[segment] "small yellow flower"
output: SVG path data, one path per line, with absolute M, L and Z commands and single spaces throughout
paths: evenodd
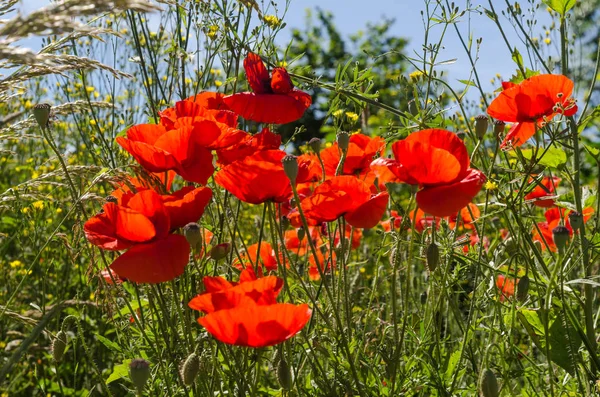
M 498 185 L 494 182 L 489 180 L 484 184 L 485 189 L 491 191 L 496 190 L 498 189 Z
M 217 25 L 211 25 L 208 30 L 207 35 L 209 38 L 214 39 L 216 38 L 219 28 Z
M 551 39 L 549 38 L 545 38 L 544 41 L 547 45 L 550 45 L 551 43 Z
M 62 208 L 57 208 L 56 211 L 57 214 L 59 214 L 63 212 Z
M 335 111 L 332 114 L 333 116 L 337 118 L 341 117 L 342 113 L 343 115 L 343 110 L 339 109 Z
M 281 23 L 281 21 L 277 16 L 273 15 L 267 15 L 263 17 L 263 20 L 269 27 L 274 28 L 278 27 Z
M 90 93 L 94 92 L 95 91 L 95 87 L 91 86 L 87 86 L 86 89 L 87 92 Z
M 43 210 L 44 206 L 44 202 L 40 200 L 33 202 L 32 205 L 35 209 L 42 210 Z
M 14 269 L 14 268 L 18 268 L 23 266 L 23 263 L 19 260 L 15 260 L 9 263 L 10 267 Z
M 215 81 L 215 86 L 218 87 L 222 86 L 223 82 L 218 80 Z
M 93 292 L 91 292 L 89 298 L 90 301 L 94 301 L 95 299 L 95 293 Z
M 353 112 L 346 112 L 345 114 L 348 119 L 352 122 L 356 122 L 358 120 L 359 116 L 359 115 Z
M 96 120 L 92 119 L 89 121 L 89 124 L 93 126 L 97 125 L 97 124 Z
M 415 71 L 409 74 L 410 79 L 414 81 L 418 81 L 424 74 L 423 72 L 419 71 Z

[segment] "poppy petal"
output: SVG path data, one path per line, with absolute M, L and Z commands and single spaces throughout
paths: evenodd
M 268 70 L 266 68 L 260 56 L 254 53 L 248 53 L 243 63 L 248 82 L 253 92 L 260 94 L 271 92 L 271 81 Z
M 247 92 L 238 93 L 230 95 L 224 98 L 224 102 L 236 113 L 246 119 L 262 123 L 279 124 L 286 124 L 300 119 L 312 102 L 310 95 L 301 91 L 294 90 L 287 94 L 258 94 Z
M 110 267 L 114 271 L 122 278 L 139 283 L 157 283 L 169 281 L 181 275 L 184 271 L 189 259 L 190 250 L 190 246 L 184 236 L 180 235 L 172 234 L 163 239 L 158 240 L 152 243 L 135 245 L 115 260 Z
M 533 122 L 522 122 L 513 124 L 500 146 L 501 149 L 507 149 L 511 147 L 517 147 L 523 144 L 535 134 L 536 130 L 536 124 Z
M 185 187 L 169 196 L 163 196 L 163 202 L 169 216 L 171 229 L 176 229 L 184 226 L 189 223 L 198 221 L 203 214 L 206 206 L 210 201 L 212 197 L 212 191 L 209 187 L 195 188 L 190 186 Z
M 156 236 L 162 238 L 168 234 L 170 228 L 169 215 L 163 203 L 161 196 L 153 190 L 145 190 L 134 195 L 128 202 L 128 206 L 129 208 L 142 214 L 148 218 L 153 224 L 156 230 Z
M 142 167 L 151 172 L 162 172 L 175 169 L 178 165 L 177 159 L 170 153 L 146 143 L 130 140 L 123 137 L 117 137 L 116 142 L 134 157 L 134 158 Z
M 358 207 L 358 208 L 351 212 L 347 213 L 344 217 L 349 224 L 357 228 L 363 228 L 370 229 L 378 224 L 384 214 L 388 204 L 389 196 L 388 192 L 382 192 L 372 198 Z

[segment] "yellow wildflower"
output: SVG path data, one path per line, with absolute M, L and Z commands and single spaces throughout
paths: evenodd
M 43 210 L 44 206 L 44 202 L 40 200 L 33 202 L 32 205 L 35 209 L 42 210 Z
M 281 21 L 277 16 L 273 15 L 265 15 L 263 18 L 263 20 L 269 27 L 274 28 L 278 27 L 281 23 Z
M 358 120 L 359 116 L 359 115 L 353 112 L 346 112 L 345 114 L 348 119 L 352 122 L 356 122 Z
M 498 189 L 498 185 L 494 182 L 489 180 L 484 184 L 485 189 L 491 191 L 496 190 Z
M 15 260 L 9 263 L 10 267 L 14 269 L 15 268 L 22 267 L 23 265 L 23 263 L 19 260 Z

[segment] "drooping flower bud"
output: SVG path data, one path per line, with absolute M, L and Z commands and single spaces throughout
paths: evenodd
M 494 123 L 494 134 L 499 141 L 501 138 L 501 134 L 503 134 L 505 129 L 505 124 L 504 122 L 500 120 L 496 120 Z
M 321 141 L 319 138 L 313 137 L 308 143 L 308 144 L 313 151 L 318 154 L 319 152 L 320 154 L 321 146 Z
M 142 358 L 138 358 L 131 361 L 129 365 L 129 372 L 130 378 L 132 382 L 136 388 L 139 394 L 141 394 L 151 374 L 150 373 L 149 362 Z
M 188 386 L 192 385 L 196 378 L 198 374 L 200 367 L 200 359 L 196 353 L 191 353 L 184 362 L 181 368 L 181 376 L 184 384 Z
M 290 366 L 284 358 L 280 358 L 277 369 L 277 378 L 280 386 L 285 390 L 291 390 L 292 386 L 292 376 Z
M 286 155 L 282 160 L 283 167 L 286 175 L 289 179 L 293 186 L 295 185 L 298 174 L 299 169 L 297 160 L 296 156 L 290 155 Z
M 420 301 L 422 305 L 425 305 L 427 301 L 427 292 L 425 291 L 421 293 L 420 297 Z
M 194 248 L 198 246 L 202 239 L 202 236 L 200 231 L 200 227 L 196 222 L 192 222 L 184 225 L 183 232 L 185 237 L 190 245 Z
M 217 261 L 227 257 L 231 249 L 231 245 L 228 243 L 221 243 L 212 247 L 209 254 L 211 258 Z
M 63 356 L 66 349 L 67 343 L 68 341 L 66 333 L 61 329 L 56 335 L 52 343 L 51 350 L 54 361 L 57 363 L 61 362 Z
M 348 132 L 342 131 L 341 131 L 337 133 L 336 137 L 336 141 L 338 145 L 339 148 L 344 152 L 348 151 L 349 141 L 350 137 Z
M 48 124 L 50 116 L 51 107 L 52 106 L 46 103 L 42 103 L 34 106 L 33 111 L 34 116 L 37 122 L 41 128 L 45 128 Z
M 493 371 L 489 369 L 485 369 L 481 374 L 479 381 L 479 390 L 480 396 L 485 397 L 499 397 L 499 389 L 497 379 Z
M 527 300 L 529 285 L 530 281 L 528 276 L 526 275 L 519 279 L 517 286 L 517 290 L 516 297 L 519 302 L 523 302 Z
M 477 138 L 481 140 L 484 138 L 488 128 L 488 117 L 482 114 L 475 117 L 475 130 Z
M 580 229 L 583 224 L 583 217 L 582 213 L 574 211 L 568 214 L 570 224 L 573 230 L 576 230 Z
M 570 236 L 569 230 L 564 226 L 559 225 L 552 230 L 554 242 L 559 251 L 562 251 L 566 246 Z
M 430 272 L 434 272 L 438 266 L 440 257 L 439 248 L 437 244 L 432 242 L 427 246 L 426 255 L 426 263 L 428 268 Z

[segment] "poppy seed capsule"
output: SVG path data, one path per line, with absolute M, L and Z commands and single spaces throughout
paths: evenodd
M 568 218 L 569 216 L 569 221 L 572 228 L 572 229 L 576 230 L 580 229 L 583 224 L 583 217 L 582 213 L 574 211 L 574 212 L 569 213 Z
M 187 358 L 183 364 L 181 370 L 181 376 L 185 385 L 190 386 L 195 380 L 198 374 L 200 367 L 200 359 L 196 353 L 191 353 Z
M 200 227 L 196 222 L 192 222 L 185 225 L 183 229 L 184 235 L 188 242 L 192 247 L 196 247 L 201 241 L 202 237 L 200 231 Z
M 229 254 L 230 250 L 231 247 L 229 243 L 221 243 L 211 248 L 210 253 L 210 257 L 215 260 L 220 260 L 224 258 Z
M 46 103 L 42 103 L 34 106 L 33 111 L 34 116 L 37 122 L 42 129 L 47 126 L 49 121 L 50 115 L 51 105 Z
M 303 227 L 299 227 L 297 231 L 297 236 L 300 242 L 301 241 L 305 238 L 306 233 Z
M 296 156 L 290 155 L 286 155 L 282 160 L 283 168 L 285 173 L 289 179 L 292 184 L 296 184 L 296 179 L 298 175 L 298 165 Z
M 499 397 L 499 391 L 497 379 L 493 371 L 489 369 L 485 369 L 481 374 L 479 381 L 479 390 L 480 396 L 485 397 Z
M 526 301 L 528 295 L 529 283 L 529 277 L 525 275 L 525 276 L 521 278 L 518 282 L 517 286 L 517 290 L 516 297 L 519 302 L 523 302 Z
M 505 128 L 505 124 L 504 122 L 500 120 L 496 120 L 494 123 L 494 133 L 497 139 L 500 139 L 502 133 L 504 132 Z
M 552 231 L 554 243 L 559 250 L 563 250 L 565 248 L 570 236 L 569 230 L 564 226 L 556 226 Z
M 68 342 L 66 333 L 61 330 L 56 334 L 56 336 L 52 342 L 51 350 L 54 361 L 58 363 L 61 361 L 65 351 L 67 343 Z
M 426 252 L 426 263 L 428 268 L 430 272 L 434 272 L 437 267 L 438 266 L 440 257 L 439 248 L 436 244 L 432 242 L 428 246 Z
M 129 365 L 129 372 L 130 378 L 139 393 L 141 394 L 147 382 L 150 377 L 150 373 L 149 362 L 142 358 L 138 358 L 131 361 Z
M 475 130 L 477 138 L 481 140 L 483 139 L 488 128 L 488 118 L 487 116 L 482 114 L 475 117 Z
M 321 146 L 321 141 L 320 139 L 315 137 L 316 138 L 312 138 L 308 143 L 308 144 L 313 151 L 318 154 L 319 152 L 320 154 Z
M 285 359 L 282 357 L 279 361 L 277 369 L 277 378 L 280 386 L 285 390 L 291 390 L 292 386 L 292 376 L 290 367 Z
M 336 141 L 338 145 L 339 148 L 345 153 L 348 149 L 350 137 L 348 132 L 342 131 L 341 131 L 337 133 L 336 137 Z

